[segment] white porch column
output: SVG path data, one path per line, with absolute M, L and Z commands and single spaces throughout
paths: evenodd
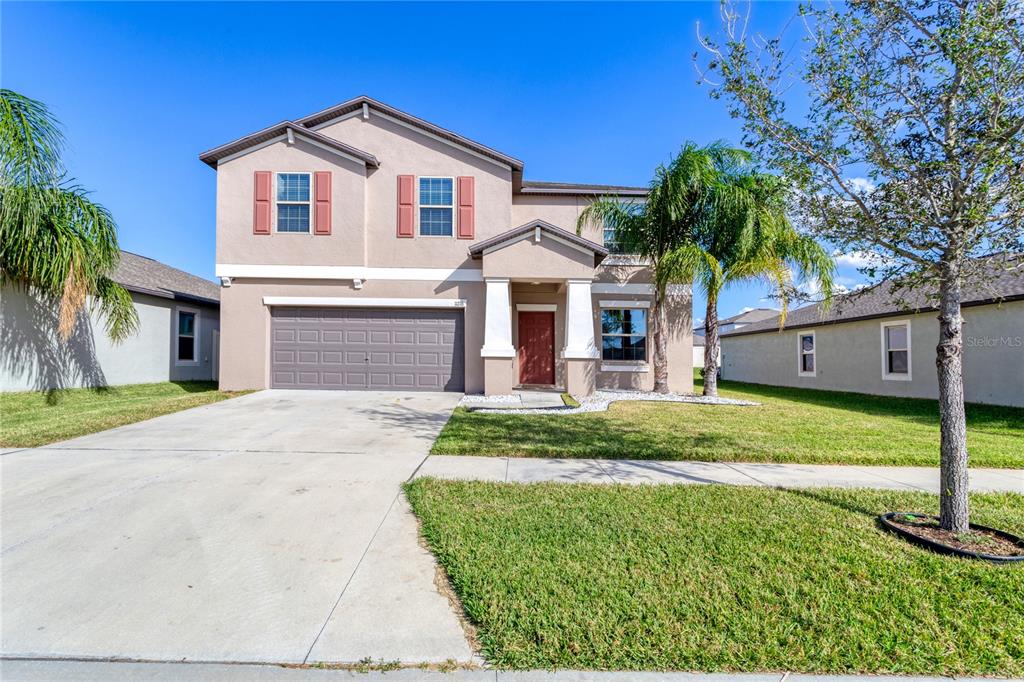
M 591 280 L 581 280 L 569 279 L 567 283 L 567 299 L 565 348 L 562 356 L 567 359 L 597 359 L 599 355 L 595 342 L 594 325 L 591 290 Z
M 481 350 L 481 357 L 488 358 L 512 358 L 516 355 L 512 342 L 511 306 L 510 293 L 510 280 L 506 278 L 486 278 L 485 329 L 484 344 Z

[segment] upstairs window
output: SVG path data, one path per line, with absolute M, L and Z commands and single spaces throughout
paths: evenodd
M 627 361 L 642 362 L 646 361 L 646 340 L 647 336 L 646 309 L 628 308 L 624 309 L 602 309 L 602 359 L 612 361 Z
M 453 178 L 447 177 L 420 177 L 419 182 L 419 209 L 420 225 L 419 230 L 421 236 L 453 236 L 453 223 L 454 203 Z
M 197 312 L 189 309 L 178 308 L 177 313 L 176 358 L 177 364 L 195 364 L 197 360 L 197 349 L 196 345 L 197 329 Z
M 816 344 L 814 332 L 798 334 L 798 376 L 816 376 Z
M 310 233 L 311 197 L 311 175 L 307 173 L 277 173 L 276 205 L 277 227 L 277 232 L 296 233 Z
M 603 244 L 608 250 L 610 254 L 625 255 L 629 255 L 629 251 L 624 245 L 615 228 L 607 223 L 606 221 L 603 226 Z M 638 213 L 644 209 L 642 204 L 634 202 L 635 203 L 622 203 L 621 206 L 624 210 L 634 214 Z
M 910 321 L 905 321 L 882 323 L 882 358 L 883 380 L 910 380 L 911 372 Z

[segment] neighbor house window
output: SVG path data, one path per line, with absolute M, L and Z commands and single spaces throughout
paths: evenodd
M 881 325 L 882 336 L 881 340 L 882 350 L 883 379 L 892 380 L 910 380 L 911 372 L 910 321 L 900 321 L 898 322 L 886 322 Z
M 277 173 L 276 205 L 277 227 L 277 232 L 302 233 L 310 233 L 311 197 L 309 173 Z
M 646 310 L 636 308 L 602 310 L 602 359 L 610 361 L 646 361 L 646 339 L 647 335 Z
M 197 311 L 178 308 L 177 313 L 176 356 L 176 362 L 180 364 L 196 363 L 198 358 L 197 337 L 198 316 Z
M 453 221 L 454 201 L 453 178 L 433 177 L 420 177 L 419 182 L 419 198 L 420 234 L 424 236 L 451 236 L 453 232 Z
M 798 374 L 801 376 L 816 376 L 816 341 L 814 332 L 798 334 Z

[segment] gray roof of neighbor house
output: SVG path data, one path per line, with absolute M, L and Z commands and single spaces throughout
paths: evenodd
M 826 324 L 833 324 L 912 313 L 926 312 L 936 310 L 935 298 L 931 292 L 920 289 L 895 291 L 892 282 L 882 282 L 862 290 L 835 297 L 828 311 L 819 303 L 790 311 L 785 322 L 786 329 L 804 328 Z M 968 275 L 963 287 L 962 303 L 965 307 L 1024 299 L 1024 257 L 1018 255 L 996 254 L 975 260 L 977 276 Z M 739 336 L 776 331 L 780 328 L 777 314 L 767 319 L 723 334 L 723 336 Z
M 111 279 L 131 291 L 170 299 L 195 301 L 219 306 L 219 286 L 213 282 L 169 266 L 152 259 L 122 250 L 119 264 Z
M 495 236 L 470 245 L 468 254 L 475 259 L 482 257 L 484 250 L 497 246 L 538 229 L 570 243 L 582 247 L 594 253 L 595 268 L 609 253 L 605 247 L 540 219 L 536 219 L 522 225 Z
M 739 313 L 730 317 L 725 318 L 718 321 L 719 326 L 730 324 L 750 324 L 768 319 L 775 319 L 780 310 L 769 308 L 757 308 Z M 694 330 L 695 334 L 699 331 L 704 330 L 704 325 Z
M 592 196 L 625 196 L 646 197 L 649 191 L 646 187 L 588 184 L 551 182 L 529 181 L 523 179 L 519 193 L 524 194 L 546 194 Z

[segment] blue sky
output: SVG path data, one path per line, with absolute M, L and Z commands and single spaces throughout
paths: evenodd
M 72 175 L 115 214 L 122 247 L 212 279 L 214 270 L 215 173 L 196 159 L 199 152 L 284 119 L 296 118 L 360 94 L 367 94 L 524 160 L 528 180 L 646 184 L 653 169 L 687 141 L 739 140 L 739 124 L 698 84 L 690 55 L 697 49 L 696 26 L 718 27 L 718 3 L 483 4 L 7 3 L 2 7 L 2 86 L 46 102 L 65 126 L 70 145 L 66 160 Z M 796 11 L 793 2 L 765 2 L 753 6 L 753 27 L 775 34 Z M 721 317 L 764 304 L 759 285 L 729 289 L 720 301 Z M 695 293 L 695 317 L 703 318 L 704 301 Z M 846 265 L 842 273 L 850 280 L 858 274 Z

